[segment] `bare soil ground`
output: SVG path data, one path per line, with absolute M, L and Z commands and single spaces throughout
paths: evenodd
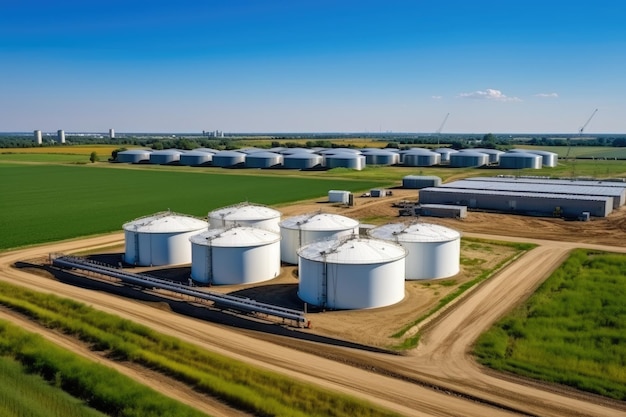
M 562 388 L 495 374 L 479 367 L 468 353 L 475 338 L 510 308 L 526 299 L 533 291 L 567 255 L 568 251 L 576 247 L 590 247 L 605 250 L 626 252 L 623 239 L 626 222 L 626 211 L 622 208 L 605 219 L 594 219 L 589 222 L 568 222 L 558 219 L 547 219 L 471 212 L 466 220 L 442 219 L 425 219 L 461 231 L 467 236 L 498 240 L 529 240 L 540 245 L 479 287 L 426 328 L 419 348 L 404 356 L 391 355 L 353 345 L 337 343 L 323 335 L 351 337 L 358 333 L 371 333 L 372 343 L 376 344 L 379 323 L 373 316 L 366 320 L 359 312 L 336 312 L 316 313 L 313 330 L 299 330 L 253 322 L 217 313 L 193 311 L 181 315 L 164 306 L 173 306 L 144 295 L 143 303 L 99 288 L 88 288 L 29 273 L 30 268 L 18 269 L 11 267 L 16 262 L 39 257 L 51 252 L 68 252 L 101 247 L 108 251 L 113 245 L 122 243 L 122 234 L 49 245 L 0 254 L 0 278 L 13 283 L 75 299 L 107 312 L 122 316 L 225 355 L 334 390 L 363 398 L 404 415 L 419 416 L 482 416 L 520 415 L 563 416 L 626 416 L 626 404 Z M 318 200 L 280 209 L 286 216 L 317 210 L 322 206 L 325 210 L 382 223 L 397 220 L 397 210 L 390 207 L 391 198 L 359 200 L 352 208 L 335 207 Z M 408 295 L 395 312 L 393 308 L 377 309 L 363 313 L 379 315 L 387 320 L 399 320 L 403 313 L 420 307 L 429 292 L 442 291 L 428 287 L 413 289 L 408 285 Z M 284 273 L 273 285 L 281 297 L 294 302 L 295 278 L 287 267 Z M 156 389 L 188 402 L 194 393 L 181 393 L 164 384 Z M 394 191 L 394 199 L 415 198 L 416 191 Z M 33 331 L 50 335 L 49 330 L 34 325 Z M 355 316 L 353 323 L 331 328 L 332 322 L 349 322 Z M 208 412 L 229 413 L 207 408 L 197 406 Z M 240 293 L 256 291 L 249 288 L 239 288 Z M 80 349 L 67 342 L 67 349 Z M 195 397 L 195 403 L 200 404 L 203 397 Z

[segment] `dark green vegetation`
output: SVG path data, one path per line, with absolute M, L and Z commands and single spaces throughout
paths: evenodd
M 560 268 L 552 274 L 529 300 L 500 321 L 491 329 L 480 337 L 475 347 L 475 353 L 481 363 L 496 369 L 515 373 L 529 377 L 571 386 L 578 389 L 600 394 L 621 400 L 626 400 L 626 255 L 594 252 L 585 250 L 576 250 Z
M 5 416 L 38 417 L 105 417 L 106 415 L 90 408 L 81 401 L 62 391 L 60 387 L 52 385 L 38 375 L 28 374 L 20 363 L 9 357 L 0 357 L 0 411 L 0 415 Z M 61 383 L 61 378 L 55 379 L 54 383 Z
M 119 361 L 131 361 L 169 375 L 217 398 L 235 408 L 261 416 L 347 416 L 390 416 L 394 415 L 347 396 L 338 394 L 267 371 L 252 367 L 232 359 L 213 353 L 121 318 L 98 311 L 80 303 L 0 282 L 0 303 L 28 316 L 47 327 L 60 330 L 87 343 L 95 350 L 102 351 Z M 37 353 L 20 360 L 34 366 L 50 378 L 56 375 L 62 356 L 56 349 L 29 342 L 19 342 L 22 338 L 15 328 L 6 326 L 0 330 L 0 354 L 11 354 L 19 358 L 35 349 Z M 79 366 L 68 366 L 68 371 L 88 377 L 90 372 Z M 105 375 L 97 378 L 112 391 L 118 390 L 118 382 L 106 382 Z M 43 357 L 46 351 L 50 351 L 51 359 L 34 360 Z M 129 408 L 136 402 L 128 395 L 124 401 L 129 401 Z M 174 416 L 188 415 L 172 411 L 169 415 Z
M 481 239 L 463 238 L 461 241 L 461 249 L 468 248 L 475 250 L 487 252 L 497 250 L 498 246 L 511 248 L 515 251 L 492 267 L 485 267 L 483 264 L 483 259 L 462 257 L 460 261 L 462 266 L 466 269 L 466 274 L 470 276 L 469 280 L 459 284 L 454 280 L 446 280 L 430 282 L 425 285 L 435 285 L 443 287 L 455 287 L 452 292 L 440 298 L 434 307 L 392 335 L 393 338 L 401 339 L 409 330 L 433 315 L 466 292 L 466 291 L 487 279 L 507 264 L 536 246 L 532 244 L 498 241 L 489 241 Z M 399 344 L 391 348 L 401 350 L 412 349 L 418 345 L 421 334 L 419 332 L 405 339 Z
M 52 390 L 45 390 L 42 383 L 21 372 L 20 368 L 9 362 L 7 358 L 14 358 L 22 364 L 27 372 L 39 375 L 73 396 L 84 401 L 90 407 L 110 416 L 128 417 L 163 416 L 200 417 L 206 415 L 164 396 L 136 382 L 109 368 L 92 362 L 70 353 L 45 340 L 41 337 L 25 331 L 5 321 L 0 321 L 0 353 L 4 367 L 0 384 L 9 385 L 0 393 L 0 398 L 14 391 L 16 395 L 5 401 L 0 402 L 0 411 L 5 407 L 10 407 L 9 412 L 0 415 L 33 416 L 101 416 L 86 407 L 79 407 L 77 402 Z M 15 381 L 11 381 L 5 371 L 14 373 Z M 35 398 L 24 398 L 31 393 L 39 395 Z M 21 385 L 25 391 L 16 390 Z
M 340 189 L 358 191 L 376 187 L 385 184 L 372 179 L 366 180 L 306 178 L 286 176 L 230 175 L 221 170 L 218 175 L 209 171 L 183 172 L 143 169 L 119 169 L 94 166 L 29 165 L 0 163 L 0 228 L 2 235 L 0 250 L 19 246 L 120 230 L 123 223 L 144 216 L 167 210 L 203 217 L 212 209 L 245 201 L 270 205 L 313 198 L 326 195 L 329 189 Z

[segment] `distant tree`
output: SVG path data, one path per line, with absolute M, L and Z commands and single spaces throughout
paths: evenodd
M 91 152 L 89 160 L 93 163 L 94 163 L 100 160 L 96 152 L 94 151 L 92 152 Z
M 494 134 L 490 133 L 487 134 L 482 137 L 481 147 L 488 148 L 495 148 L 497 142 L 497 138 Z
M 276 148 L 280 147 L 280 142 L 278 141 L 272 141 L 271 144 L 271 148 Z
M 127 150 L 127 148 L 122 147 L 117 149 L 116 149 L 111 152 L 111 158 L 112 160 L 116 160 L 119 152 L 122 152 Z

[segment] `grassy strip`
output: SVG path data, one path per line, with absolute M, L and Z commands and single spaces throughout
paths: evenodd
M 397 332 L 392 335 L 393 338 L 401 338 L 411 329 L 420 323 L 433 315 L 460 296 L 466 291 L 490 277 L 513 259 L 519 256 L 523 253 L 535 247 L 535 245 L 525 243 L 511 242 L 493 241 L 478 239 L 472 239 L 464 238 L 464 242 L 479 242 L 511 247 L 518 251 L 499 263 L 494 268 L 483 271 L 475 278 L 460 285 L 452 292 L 441 298 L 435 307 L 405 326 Z M 416 334 L 403 340 L 402 343 L 395 345 L 391 348 L 398 350 L 405 350 L 415 348 L 419 342 L 420 334 Z
M 497 323 L 477 341 L 474 352 L 481 363 L 499 370 L 507 371 L 542 380 L 566 385 L 621 400 L 626 400 L 626 256 L 585 250 L 575 250 L 566 262 L 546 280 L 529 300 Z
M 160 394 L 107 367 L 97 364 L 66 351 L 45 340 L 41 337 L 25 331 L 5 321 L 0 321 L 0 355 L 12 357 L 19 360 L 28 372 L 40 375 L 73 396 L 85 401 L 88 406 L 108 415 L 121 417 L 168 416 L 201 417 L 206 415 Z M 37 404 L 32 403 L 33 398 L 23 398 L 31 393 L 37 394 L 34 389 L 17 393 L 13 396 L 9 393 L 11 388 L 7 388 L 1 395 L 11 395 L 11 400 L 0 407 L 34 408 L 33 416 L 39 412 L 46 416 L 55 415 L 54 408 L 63 402 L 63 397 L 38 404 L 45 409 L 37 410 Z M 64 417 L 73 415 L 96 416 L 101 414 L 90 412 L 86 407 L 76 407 L 73 411 L 71 407 L 65 411 L 58 410 Z M 36 383 L 20 378 L 24 383 L 32 387 Z M 43 400 L 50 397 L 50 393 L 36 398 Z M 25 415 L 20 413 L 7 415 Z
M 0 416 L 40 417 L 103 417 L 107 416 L 88 406 L 83 402 L 66 393 L 59 387 L 61 380 L 60 376 L 55 378 L 53 386 L 38 375 L 28 374 L 20 363 L 9 357 L 0 357 Z
M 394 414 L 379 409 L 365 402 L 287 378 L 275 373 L 255 368 L 238 361 L 204 350 L 196 346 L 156 332 L 148 328 L 112 315 L 106 314 L 74 301 L 32 291 L 0 282 L 0 302 L 31 317 L 50 328 L 59 329 L 93 345 L 93 349 L 107 351 L 115 358 L 132 361 L 158 370 L 194 386 L 194 388 L 214 396 L 233 407 L 262 416 L 288 415 L 293 416 L 390 416 Z

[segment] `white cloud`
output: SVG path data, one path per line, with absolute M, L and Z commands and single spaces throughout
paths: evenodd
M 553 93 L 539 93 L 534 95 L 535 97 L 546 98 L 557 98 L 559 97 L 557 93 L 555 92 L 551 92 Z
M 468 93 L 460 93 L 458 97 L 464 98 L 485 100 L 509 102 L 518 102 L 523 100 L 517 97 L 509 97 L 503 94 L 500 90 L 491 89 L 487 89 L 484 91 L 476 91 Z
M 433 99 L 438 100 L 439 100 L 443 98 L 443 96 L 438 95 L 434 95 L 430 97 Z

